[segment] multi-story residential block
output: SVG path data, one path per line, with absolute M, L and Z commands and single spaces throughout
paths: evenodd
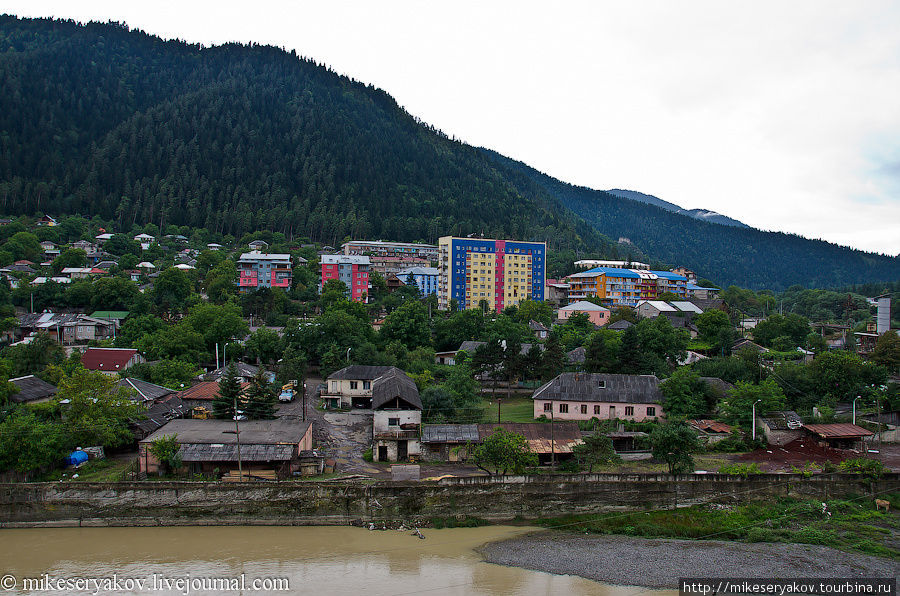
M 342 245 L 342 252 L 346 255 L 364 255 L 384 257 L 413 257 L 433 261 L 438 258 L 438 247 L 434 245 L 396 242 L 388 242 L 380 241 L 351 241 Z
M 289 254 L 273 253 L 265 253 L 253 251 L 247 253 L 243 253 L 238 261 L 239 275 L 239 288 L 242 293 L 254 291 L 260 288 L 276 288 L 289 289 L 292 283 L 292 275 L 291 258 Z
M 663 292 L 670 292 L 681 298 L 686 297 L 686 277 L 669 272 L 605 267 L 599 267 L 568 276 L 566 280 L 570 285 L 569 300 L 577 301 L 589 297 L 599 298 L 611 306 L 636 306 L 640 300 L 656 300 Z
M 581 269 L 590 269 L 600 267 L 628 269 L 650 270 L 650 264 L 632 261 L 606 260 L 600 260 L 587 259 L 574 262 L 575 266 Z
M 433 294 L 437 294 L 439 285 L 440 271 L 438 268 L 424 267 L 415 267 L 402 270 L 397 273 L 397 278 L 406 285 L 411 281 L 419 290 L 424 297 Z
M 546 244 L 542 242 L 522 242 L 507 240 L 464 238 L 448 236 L 439 239 L 439 267 L 441 275 L 438 293 L 439 308 L 448 309 L 452 300 L 456 300 L 460 309 L 479 308 L 482 300 L 486 301 L 489 308 L 498 312 L 507 307 L 529 299 L 543 302 L 546 270 Z
M 408 256 L 401 257 L 393 256 L 370 256 L 370 270 L 379 272 L 383 277 L 387 278 L 393 275 L 398 275 L 401 270 L 408 269 L 414 267 L 429 267 L 429 261 L 423 258 Z
M 320 291 L 328 279 L 336 279 L 344 283 L 348 287 L 350 300 L 360 302 L 366 301 L 369 289 L 369 272 L 371 263 L 368 256 L 350 255 L 339 255 L 322 255 L 320 259 L 321 267 L 321 278 Z

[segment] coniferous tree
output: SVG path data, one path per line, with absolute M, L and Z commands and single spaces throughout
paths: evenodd
M 246 402 L 244 411 L 248 419 L 255 420 L 269 420 L 275 418 L 275 407 L 276 399 L 271 384 L 269 383 L 264 370 L 261 367 L 254 376 L 250 379 L 250 383 L 245 392 Z
M 238 373 L 236 365 L 232 362 L 227 368 L 224 374 L 218 383 L 219 389 L 217 394 L 213 400 L 213 414 L 215 418 L 229 419 L 233 419 L 235 415 L 235 404 L 241 402 L 241 386 L 238 380 Z

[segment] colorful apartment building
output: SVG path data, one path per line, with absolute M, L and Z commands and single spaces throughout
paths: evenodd
M 261 288 L 281 288 L 286 290 L 290 289 L 292 282 L 292 271 L 291 258 L 290 254 L 270 253 L 264 253 L 256 251 L 252 251 L 248 253 L 243 253 L 238 261 L 239 277 L 239 289 L 241 293 L 251 292 Z
M 320 291 L 328 279 L 335 279 L 344 283 L 349 291 L 349 299 L 358 302 L 366 302 L 369 290 L 369 273 L 371 264 L 369 256 L 336 254 L 338 255 L 324 255 L 320 256 L 321 270 L 321 280 Z
M 570 285 L 569 300 L 578 301 L 590 297 L 599 298 L 608 305 L 613 307 L 624 306 L 635 307 L 640 300 L 655 300 L 665 292 L 670 292 L 681 298 L 686 297 L 686 277 L 670 272 L 604 267 L 599 267 L 568 276 L 566 280 Z
M 423 259 L 428 262 L 436 260 L 438 256 L 438 247 L 434 245 L 396 242 L 388 242 L 380 241 L 353 241 L 342 244 L 342 252 L 346 255 L 362 255 L 399 258 L 410 257 Z
M 507 240 L 464 238 L 447 236 L 439 239 L 439 267 L 441 275 L 438 291 L 439 309 L 449 309 L 451 299 L 456 301 L 460 309 L 480 308 L 482 301 L 486 301 L 488 308 L 497 312 L 508 306 L 516 305 L 523 300 L 543 301 L 546 270 L 546 244 L 542 242 L 522 242 Z
M 425 296 L 438 293 L 440 274 L 440 269 L 429 267 L 414 267 L 400 271 L 396 274 L 398 279 L 406 285 L 410 280 L 419 290 L 422 295 Z

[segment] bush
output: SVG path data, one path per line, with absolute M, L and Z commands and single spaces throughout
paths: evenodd
M 745 478 L 752 474 L 761 474 L 762 472 L 756 463 L 735 463 L 719 467 L 719 473 L 731 475 L 738 475 Z
M 859 473 L 864 475 L 873 480 L 881 478 L 885 472 L 885 468 L 882 461 L 864 458 L 847 459 L 838 465 L 842 471 L 853 473 Z
M 373 450 L 371 447 L 369 448 L 363 452 L 362 456 L 365 462 L 373 462 Z

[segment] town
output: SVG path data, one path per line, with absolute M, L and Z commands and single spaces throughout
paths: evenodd
M 446 236 L 435 245 L 350 239 L 337 249 L 263 232 L 250 238 L 209 240 L 202 230 L 141 228 L 117 234 L 101 220 L 7 218 L 0 223 L 4 310 L 4 417 L 0 425 L 0 464 L 5 480 L 141 480 L 159 477 L 234 482 L 259 482 L 341 477 L 423 481 L 453 477 L 535 473 L 653 472 L 731 474 L 900 471 L 898 374 L 900 339 L 891 327 L 891 294 L 851 303 L 853 320 L 814 321 L 777 311 L 774 296 L 720 287 L 682 267 L 659 271 L 642 262 L 583 259 L 565 264 L 559 277 L 548 277 L 551 252 L 544 242 Z

